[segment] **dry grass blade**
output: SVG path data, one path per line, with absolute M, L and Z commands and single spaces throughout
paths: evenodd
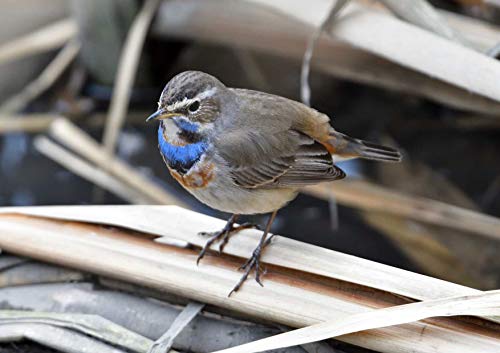
M 393 2 L 394 7 L 388 6 L 387 10 L 371 0 L 353 0 L 354 2 L 372 10 L 379 12 L 391 11 L 403 19 L 420 27 L 425 28 L 439 35 L 439 30 L 433 28 L 434 24 L 425 24 L 430 21 L 432 22 L 439 21 L 434 25 L 449 27 L 442 32 L 450 31 L 453 33 L 449 39 L 452 40 L 454 35 L 458 35 L 462 44 L 484 53 L 495 45 L 498 41 L 500 31 L 499 27 L 472 17 L 440 9 L 431 8 L 436 14 L 431 16 L 426 15 L 427 10 L 420 11 L 418 1 L 378 0 L 388 5 Z M 413 7 L 417 7 L 417 12 L 407 13 Z M 440 36 L 447 37 L 446 33 L 442 33 Z M 436 20 L 430 18 L 439 18 Z
M 114 153 L 115 145 L 127 111 L 130 96 L 138 65 L 144 41 L 152 19 L 161 0 L 146 0 L 130 29 L 125 43 L 123 47 L 118 69 L 106 127 L 104 133 L 103 142 L 107 152 L 111 155 Z
M 64 116 L 52 113 L 36 113 L 32 114 L 0 114 L 0 134 L 16 132 L 33 133 L 40 133 L 46 131 L 55 120 L 61 119 L 65 119 Z M 102 113 L 96 113 L 86 117 L 84 121 L 80 121 L 86 126 L 97 127 L 102 127 L 105 123 L 106 116 Z M 128 117 L 130 122 L 138 124 L 143 124 L 145 115 L 146 117 L 149 113 L 147 112 L 129 112 Z M 75 117 L 76 120 L 81 117 Z M 71 119 L 72 117 L 65 117 Z
M 0 342 L 15 342 L 28 340 L 53 349 L 59 352 L 74 353 L 86 353 L 90 352 L 109 353 L 130 353 L 123 350 L 111 346 L 85 335 L 69 330 L 47 325 L 39 324 L 6 324 L 1 326 L 0 335 Z
M 82 130 L 65 119 L 58 119 L 49 127 L 49 133 L 53 138 L 102 169 L 109 173 L 141 194 L 144 198 L 148 198 L 151 203 L 184 205 L 184 202 L 172 196 L 159 186 L 151 181 L 121 160 L 106 153 L 104 148 Z
M 0 114 L 6 114 L 13 113 L 23 109 L 30 101 L 37 97 L 54 84 L 54 83 L 64 72 L 73 61 L 77 55 L 80 49 L 80 43 L 77 41 L 71 41 L 59 52 L 55 58 L 34 81 L 27 85 L 21 92 L 6 100 L 0 107 Z
M 3 288 L 36 285 L 36 284 L 45 285 L 56 283 L 64 283 L 84 281 L 88 276 L 78 271 L 67 269 L 63 269 L 52 265 L 35 262 L 24 259 L 26 262 L 24 263 L 5 268 L 1 268 L 1 262 L 0 265 L 0 295 Z M 24 306 L 21 310 L 25 310 Z M 2 257 L 7 255 L 2 254 Z M 12 308 L 6 305 L 5 307 Z
M 108 191 L 116 195 L 124 200 L 134 204 L 148 204 L 150 200 L 144 197 L 114 177 L 96 168 L 82 159 L 61 147 L 47 138 L 39 135 L 34 141 L 35 148 L 41 153 L 66 168 L 70 171 L 90 181 Z
M 496 62 L 482 54 L 447 40 L 435 34 L 404 22 L 386 12 L 366 6 L 362 6 L 352 1 L 335 24 L 331 38 L 319 38 L 313 66 L 329 74 L 342 78 L 412 94 L 416 94 L 451 106 L 497 116 L 500 109 L 498 100 L 489 99 L 476 90 L 476 86 L 493 86 L 491 74 L 483 81 L 481 72 L 498 70 Z M 240 1 L 220 0 L 216 1 L 172 0 L 162 4 L 152 30 L 156 35 L 206 41 L 263 51 L 299 60 L 303 58 L 307 40 L 329 10 L 332 2 L 323 0 L 313 0 L 307 3 L 300 1 L 277 1 L 253 0 Z M 498 33 L 497 28 L 472 19 L 440 12 L 454 30 L 465 34 L 466 40 L 483 49 L 489 48 L 497 43 Z M 451 57 L 459 57 L 461 62 L 450 66 L 446 61 Z M 389 48 L 396 48 L 400 52 L 395 56 L 388 52 Z M 466 67 L 470 74 L 464 75 L 462 67 Z M 426 51 L 418 50 L 412 51 L 418 47 L 425 47 Z M 177 13 L 184 13 L 184 17 L 180 18 Z M 409 42 L 416 43 L 409 47 Z
M 410 196 L 390 190 L 386 188 L 362 181 L 341 181 L 335 183 L 334 186 L 326 184 L 313 186 L 305 189 L 306 192 L 326 200 L 333 194 L 339 203 L 347 206 L 369 211 L 377 211 L 407 217 L 415 220 L 459 230 L 467 231 L 494 239 L 500 240 L 500 219 L 474 211 L 426 198 Z
M 338 21 L 330 33 L 332 37 L 337 38 L 344 42 L 416 71 L 421 72 L 471 92 L 491 99 L 500 102 L 500 87 L 497 79 L 500 75 L 500 66 L 494 59 L 458 44 L 445 39 L 427 31 L 401 21 L 395 18 L 354 6 L 348 6 L 344 14 Z M 300 2 L 257 0 L 250 0 L 316 28 L 318 24 L 318 19 L 322 6 L 317 9 L 309 3 Z M 425 48 L 425 50 L 415 49 L 416 48 Z M 467 68 L 466 74 L 463 68 Z
M 336 0 L 334 5 L 328 15 L 323 21 L 313 34 L 309 40 L 307 46 L 303 59 L 301 71 L 301 99 L 304 104 L 310 106 L 310 101 L 311 93 L 309 83 L 310 64 L 316 43 L 320 36 L 327 28 L 330 29 L 337 15 L 348 2 L 350 0 Z
M 10 324 L 40 324 L 66 328 L 94 337 L 117 346 L 124 347 L 134 352 L 145 353 L 152 342 L 148 339 L 99 316 L 82 314 L 68 314 L 41 312 L 31 312 L 11 310 L 0 310 L 0 326 Z
M 489 49 L 486 53 L 487 55 L 492 57 L 495 58 L 500 54 L 500 42 L 493 47 Z
M 462 40 L 447 23 L 443 20 L 439 14 L 429 2 L 425 0 L 379 0 L 398 16 L 407 21 L 437 34 L 445 38 L 455 41 L 462 42 Z
M 157 340 L 153 343 L 151 347 L 148 351 L 148 353 L 168 353 L 172 347 L 174 340 L 182 331 L 200 312 L 203 308 L 205 304 L 190 302 L 177 317 L 168 330 Z
M 309 343 L 361 331 L 403 324 L 433 317 L 468 315 L 500 315 L 500 289 L 475 295 L 447 298 L 402 305 L 381 309 L 359 314 L 352 315 L 335 320 L 315 325 L 256 341 L 228 349 L 215 352 L 218 353 L 252 353 Z
M 9 62 L 20 59 L 29 55 L 33 55 L 60 47 L 69 40 L 77 35 L 77 27 L 75 21 L 72 19 L 65 19 L 40 29 L 34 32 L 4 44 L 0 45 L 0 65 Z
M 63 117 L 55 114 L 41 114 L 19 115 L 12 115 L 0 114 L 0 134 L 16 132 L 35 133 L 43 131 L 47 129 L 54 120 Z

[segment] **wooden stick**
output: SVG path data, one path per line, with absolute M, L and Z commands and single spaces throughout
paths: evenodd
M 104 149 L 94 140 L 83 131 L 65 119 L 58 119 L 49 127 L 49 134 L 64 145 L 91 162 L 136 190 L 153 202 L 158 204 L 185 205 L 180 199 L 174 197 L 139 173 L 133 168 L 117 158 L 109 156 Z
M 426 198 L 406 195 L 363 181 L 340 181 L 333 184 L 321 184 L 306 188 L 305 192 L 328 201 L 332 194 L 340 204 L 368 211 L 374 211 L 391 214 L 445 227 L 474 233 L 494 239 L 500 240 L 500 219 L 481 213 Z
M 60 47 L 65 43 L 76 36 L 77 32 L 77 27 L 75 21 L 69 18 L 51 24 L 36 31 L 6 43 L 0 45 L 0 65 L 29 56 L 55 49 Z
M 236 269 L 239 263 L 230 257 L 207 258 L 198 268 L 195 264 L 197 251 L 193 249 L 180 249 L 154 243 L 149 235 L 138 236 L 119 229 L 108 229 L 95 225 L 61 222 L 51 220 L 5 214 L 0 216 L 0 247 L 7 251 L 155 288 L 168 291 L 185 297 L 219 306 L 262 319 L 297 327 L 302 327 L 374 308 L 386 307 L 406 302 L 401 298 L 388 293 L 342 281 L 338 281 L 276 266 L 269 267 L 262 287 L 252 281 L 247 282 L 241 290 L 228 299 L 227 293 L 241 275 Z M 370 349 L 392 353 L 441 353 L 445 351 L 496 352 L 500 349 L 500 331 L 495 324 L 476 319 L 434 319 L 420 322 L 348 335 L 338 339 Z M 166 231 L 175 235 L 183 230 L 176 227 L 178 219 L 165 215 L 162 219 L 171 225 Z M 187 227 L 192 235 L 201 225 L 192 219 Z M 273 244 L 266 253 L 279 253 L 278 247 Z M 387 273 L 379 273 L 378 281 L 388 280 Z M 141 219 L 141 223 L 150 223 L 154 219 Z M 237 241 L 248 237 L 239 236 L 232 239 Z M 332 261 L 324 266 L 336 266 Z M 324 248 L 317 251 L 329 251 Z
M 104 189 L 109 191 L 126 201 L 136 204 L 146 204 L 151 203 L 149 199 L 144 197 L 136 192 L 125 184 L 101 170 L 97 169 L 93 166 L 45 137 L 39 136 L 34 141 L 34 146 L 38 151 L 74 173 L 88 180 Z

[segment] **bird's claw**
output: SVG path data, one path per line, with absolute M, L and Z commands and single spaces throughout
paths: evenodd
M 224 248 L 228 242 L 231 235 L 241 230 L 246 229 L 252 228 L 259 229 L 258 225 L 253 224 L 249 223 L 244 223 L 238 226 L 230 225 L 226 225 L 222 230 L 214 232 L 199 232 L 198 235 L 205 237 L 209 237 L 209 238 L 200 252 L 197 259 L 197 265 L 199 264 L 200 260 L 204 257 L 206 253 L 210 248 L 213 243 L 220 241 L 218 252 L 219 255 L 222 254 Z
M 263 284 L 261 280 L 261 276 L 266 274 L 268 272 L 262 269 L 260 265 L 260 258 L 262 250 L 259 246 L 257 249 L 255 249 L 252 255 L 238 270 L 244 270 L 245 272 L 237 283 L 230 292 L 228 296 L 229 296 L 234 292 L 238 291 L 242 285 L 247 279 L 252 270 L 255 270 L 255 280 L 259 285 L 263 287 Z
M 198 255 L 196 263 L 198 267 L 200 260 L 204 257 L 206 253 L 210 248 L 211 245 L 222 237 L 224 238 L 228 236 L 229 231 L 225 229 L 222 230 L 217 232 L 200 232 L 199 234 L 203 233 L 205 237 L 210 235 L 210 237 L 207 241 Z

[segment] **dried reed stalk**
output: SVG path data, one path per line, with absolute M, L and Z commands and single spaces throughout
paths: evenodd
M 97 168 L 45 137 L 39 136 L 34 141 L 35 148 L 41 153 L 72 172 L 86 179 L 104 189 L 133 204 L 148 204 L 150 200 L 144 197 L 139 193 L 129 187 L 116 178 Z
M 448 228 L 466 231 L 488 237 L 493 239 L 500 240 L 500 219 L 475 211 L 437 201 L 427 198 L 411 196 L 363 181 L 340 181 L 333 184 L 321 184 L 306 188 L 304 191 L 315 196 L 328 200 L 333 196 L 341 204 L 367 211 L 374 211 L 396 215 L 435 225 L 443 226 Z
M 438 316 L 442 317 L 449 316 L 470 315 L 491 314 L 500 315 L 500 290 L 496 290 L 469 296 L 440 299 L 421 302 L 380 309 L 353 315 L 281 334 L 231 348 L 219 351 L 215 353 L 253 353 L 282 348 L 319 341 L 342 335 L 384 327 L 399 325 Z
M 29 56 L 55 49 L 62 46 L 77 34 L 77 27 L 75 21 L 72 19 L 65 19 L 51 24 L 36 31 L 15 39 L 9 42 L 0 45 L 0 65 Z
M 364 263 L 369 266 L 374 282 L 386 287 L 411 286 L 439 297 L 448 291 L 474 293 L 478 291 L 348 256 L 341 257 L 330 251 L 287 239 L 280 238 L 266 251 L 264 261 L 269 264 L 272 258 L 288 263 L 287 268 L 277 265 L 268 265 L 268 272 L 264 279 L 264 289 L 251 280 L 235 295 L 228 298 L 227 294 L 241 274 L 235 270 L 242 261 L 231 256 L 209 257 L 196 267 L 197 249 L 182 249 L 153 242 L 154 236 L 94 225 L 16 215 L 11 213 L 24 212 L 23 208 L 9 208 L 0 217 L 0 247 L 7 251 L 163 290 L 195 300 L 208 303 L 263 319 L 296 327 L 303 327 L 354 314 L 365 312 L 371 308 L 383 308 L 410 301 L 390 292 L 357 285 L 348 279 L 363 275 L 357 272 L 355 264 Z M 496 324 L 478 319 L 444 319 L 440 318 L 342 336 L 338 339 L 371 349 L 386 352 L 442 352 L 446 351 L 493 352 L 500 348 L 499 330 Z M 86 216 L 92 213 L 93 218 L 110 218 L 120 216 L 128 220 L 122 224 L 126 227 L 133 223 L 135 228 L 157 227 L 170 236 L 176 238 L 189 237 L 194 240 L 198 231 L 218 228 L 222 221 L 173 207 L 126 206 L 114 208 L 110 206 L 106 209 L 99 207 L 88 207 Z M 228 252 L 248 255 L 259 235 L 251 231 L 233 238 L 228 247 Z M 305 260 L 312 267 L 331 271 L 339 266 L 348 268 L 347 280 L 336 280 L 331 277 L 298 270 L 300 262 Z M 57 216 L 73 211 L 75 218 L 81 217 L 84 207 L 45 207 L 37 210 Z M 29 209 L 36 214 L 36 208 Z M 337 262 L 330 261 L 337 256 Z
M 109 173 L 149 199 L 150 203 L 182 205 L 185 203 L 174 197 L 121 160 L 108 154 L 105 149 L 83 131 L 65 119 L 58 119 L 49 127 L 49 134 L 58 141 L 103 170 Z
M 134 21 L 130 29 L 123 47 L 118 69 L 108 116 L 107 122 L 104 133 L 103 143 L 107 152 L 112 156 L 114 152 L 119 133 L 123 125 L 127 112 L 128 105 L 138 65 L 146 35 L 153 17 L 160 3 L 160 0 L 146 0 Z
M 330 35 L 319 38 L 312 65 L 322 71 L 342 78 L 412 94 L 416 94 L 455 107 L 495 115 L 500 112 L 500 90 L 495 82 L 500 70 L 494 59 L 398 19 L 386 12 L 365 6 L 350 4 L 339 18 Z M 263 51 L 300 60 L 303 56 L 307 40 L 327 13 L 331 2 L 324 0 L 316 0 L 306 3 L 302 1 L 282 1 L 252 0 L 248 1 L 208 0 L 201 2 L 194 0 L 173 0 L 162 4 L 153 28 L 157 35 L 201 40 Z M 468 42 L 495 45 L 493 38 L 498 38 L 499 30 L 480 22 L 455 16 L 442 16 L 448 18 L 450 26 L 458 32 L 460 27 L 466 28 L 465 35 Z M 462 58 L 459 62 L 448 58 Z M 185 13 L 180 19 L 178 13 Z
M 21 110 L 31 101 L 40 95 L 50 87 L 61 76 L 76 57 L 80 49 L 80 43 L 77 41 L 71 41 L 64 47 L 35 80 L 29 83 L 22 91 L 7 99 L 0 107 L 0 114 L 11 114 Z

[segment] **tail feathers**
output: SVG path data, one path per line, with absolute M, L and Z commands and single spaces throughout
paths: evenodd
M 359 157 L 378 161 L 393 162 L 400 162 L 402 159 L 401 153 L 397 150 L 393 148 L 376 144 L 361 140 L 357 140 L 360 145 L 360 155 Z
M 402 160 L 402 156 L 400 152 L 393 148 L 354 138 L 348 136 L 334 131 L 331 135 L 331 138 L 329 142 L 333 148 L 332 154 L 339 156 L 343 159 L 356 158 L 360 158 L 385 162 L 399 162 Z

